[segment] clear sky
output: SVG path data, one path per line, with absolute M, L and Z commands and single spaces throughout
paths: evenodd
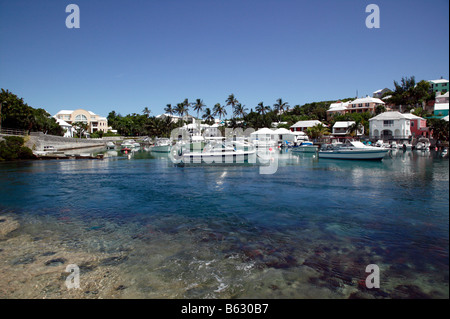
M 61 109 L 85 108 L 103 116 L 114 110 L 123 115 L 140 112 L 148 106 L 154 115 L 162 114 L 166 104 L 176 105 L 186 98 L 192 101 L 200 97 L 209 108 L 218 103 L 224 104 L 229 94 L 234 93 L 237 99 L 249 109 L 261 102 L 271 107 L 280 96 L 291 105 L 350 97 L 372 95 L 372 92 L 385 87 L 393 88 L 393 80 L 400 81 L 403 76 L 415 76 L 416 80 L 449 79 L 449 0 L 418 1 L 414 0 L 335 0 L 331 1 L 269 0 L 39 0 L 0 0 L 0 88 L 8 89 L 24 99 L 30 106 L 44 108 L 53 115 Z M 72 2 L 80 7 L 80 29 L 66 28 L 66 6 Z M 366 6 L 373 3 L 380 7 L 380 29 L 366 28 Z

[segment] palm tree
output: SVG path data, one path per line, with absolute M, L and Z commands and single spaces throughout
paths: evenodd
M 233 113 L 235 117 L 242 117 L 242 118 L 246 116 L 247 114 L 247 107 L 246 109 L 244 104 L 243 106 L 241 103 L 238 103 L 235 107 L 234 112 L 235 113 Z
M 209 123 L 213 123 L 214 121 L 214 117 L 212 112 L 210 108 L 206 108 L 205 112 L 202 117 L 205 121 L 205 122 Z
M 221 120 L 221 117 L 227 115 L 226 108 L 219 103 L 216 103 L 213 110 L 213 114 L 214 116 L 218 115 L 220 120 Z
M 327 133 L 328 133 L 328 128 L 324 126 L 324 125 L 320 123 L 321 124 L 316 124 L 316 125 L 307 129 L 307 134 L 310 138 L 314 140 L 321 137 Z
M 148 119 L 150 113 L 151 113 L 150 109 L 147 107 L 146 106 L 142 112 L 143 114 L 147 116 Z
M 235 107 L 239 101 L 235 98 L 234 94 L 230 94 L 228 98 L 226 100 L 226 102 L 225 100 L 227 106 L 231 105 L 234 112 Z
M 281 114 L 285 111 L 290 107 L 288 103 L 282 101 L 282 98 L 279 98 L 274 105 L 274 110 L 276 110 L 279 116 L 279 122 L 281 122 Z
M 271 112 L 269 111 L 271 110 L 269 106 L 265 106 L 264 107 L 263 102 L 261 102 L 255 107 L 255 111 L 259 114 L 263 115 L 264 116 L 267 112 Z
M 361 120 L 357 119 L 354 124 L 350 125 L 348 128 L 349 134 L 352 136 L 354 136 L 358 134 L 358 132 L 362 132 L 364 127 Z
M 196 99 L 196 101 L 193 105 L 194 112 L 195 111 L 197 111 L 197 118 L 199 118 L 199 112 L 202 111 L 204 106 L 206 106 L 201 99 Z
M 167 104 L 165 109 L 164 110 L 166 113 L 172 116 L 174 114 L 175 110 L 173 109 L 171 104 Z
M 188 115 L 189 107 L 192 103 L 189 102 L 187 98 L 183 101 L 184 108 L 185 106 L 185 111 L 186 115 Z

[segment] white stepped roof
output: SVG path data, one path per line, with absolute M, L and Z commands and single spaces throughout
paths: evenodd
M 272 130 L 268 128 L 263 128 L 259 130 L 252 133 L 251 134 L 259 135 L 268 134 L 275 134 L 275 131 Z
M 369 103 L 373 103 L 384 104 L 386 103 L 381 100 L 382 99 L 370 97 L 367 97 L 363 98 L 359 98 L 349 103 L 350 104 L 356 104 Z
M 320 121 L 316 120 L 310 120 L 308 121 L 299 121 L 292 126 L 291 127 L 291 128 L 302 127 L 312 127 L 318 124 L 323 124 Z
M 334 124 L 333 128 L 347 128 L 356 123 L 354 122 L 356 121 L 338 121 Z

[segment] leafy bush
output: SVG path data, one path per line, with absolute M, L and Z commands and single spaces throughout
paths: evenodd
M 32 151 L 27 147 L 23 146 L 25 140 L 21 137 L 11 136 L 7 136 L 9 137 L 4 137 L 4 141 L 0 141 L 0 161 L 11 160 L 26 159 L 30 159 L 34 158 Z

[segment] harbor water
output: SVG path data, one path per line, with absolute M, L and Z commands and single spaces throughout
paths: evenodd
M 0 298 L 340 298 L 449 298 L 449 161 L 435 152 L 397 151 L 376 162 L 319 159 L 315 154 L 294 154 L 286 150 L 278 154 L 275 174 L 261 174 L 259 165 L 205 165 L 178 167 L 165 155 L 142 150 L 129 156 L 120 155 L 99 160 L 59 160 L 0 163 Z M 379 288 L 367 288 L 368 264 L 379 267 Z M 75 265 L 79 270 L 79 288 L 67 287 L 68 265 Z

